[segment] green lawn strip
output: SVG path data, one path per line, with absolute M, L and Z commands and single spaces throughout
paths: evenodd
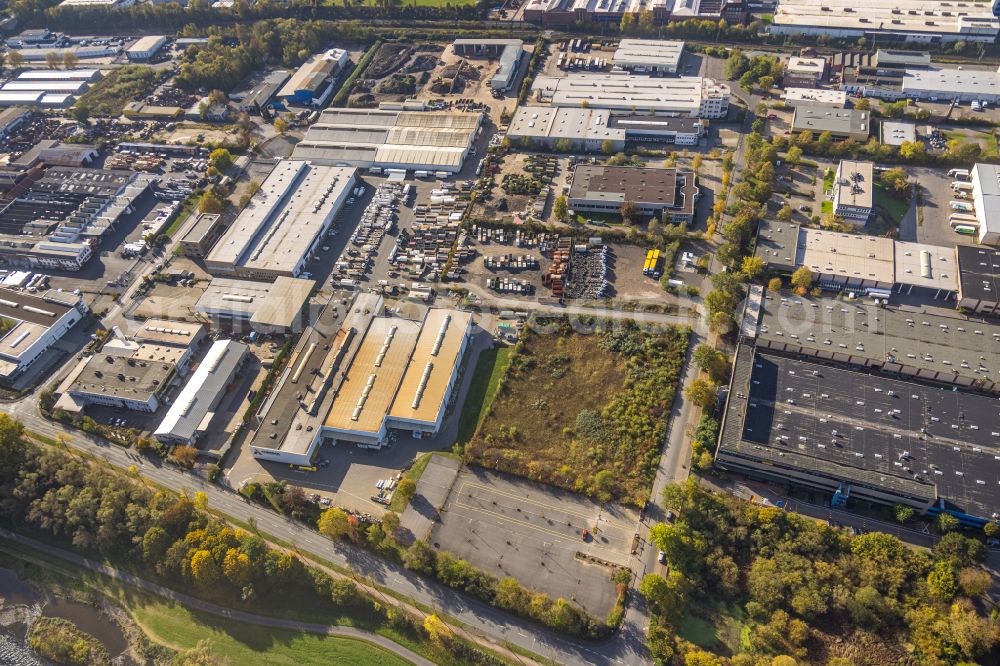
M 833 202 L 829 200 L 824 199 L 821 204 L 821 213 L 825 215 L 826 214 L 831 214 L 833 211 Z
M 194 193 L 186 200 L 175 218 L 170 224 L 162 233 L 172 238 L 174 234 L 178 232 L 180 228 L 193 212 L 200 196 L 200 191 Z
M 125 608 L 142 627 L 156 629 L 144 621 L 139 612 L 147 607 L 151 616 L 172 617 L 173 626 L 180 624 L 185 617 L 193 624 L 189 627 L 179 627 L 188 635 L 194 635 L 195 628 L 214 627 L 217 633 L 222 626 L 232 636 L 240 636 L 240 632 L 272 637 L 275 643 L 287 644 L 293 639 L 308 637 L 322 641 L 345 642 L 359 645 L 379 658 L 392 657 L 390 664 L 405 664 L 409 662 L 376 646 L 357 639 L 311 635 L 231 621 L 211 614 L 189 609 L 180 604 L 164 600 L 154 594 L 135 588 L 101 573 L 74 567 L 71 563 L 21 544 L 5 542 L 0 545 L 0 566 L 7 566 L 27 573 L 32 580 L 42 583 L 57 584 L 93 598 L 95 594 L 108 598 Z M 363 618 L 354 619 L 348 616 L 332 616 L 328 610 L 269 606 L 266 613 L 254 608 L 247 611 L 264 616 L 320 624 L 351 626 L 371 631 L 432 660 L 439 661 L 442 655 L 429 650 L 428 646 L 385 626 L 372 625 Z M 155 632 L 147 632 L 151 639 L 174 649 L 187 649 L 194 646 L 202 638 L 213 638 L 213 652 L 217 646 L 213 636 L 200 636 L 192 640 L 190 644 L 172 640 L 164 640 Z M 240 662 L 233 658 L 232 663 L 294 663 L 271 659 L 271 654 L 265 659 L 258 658 Z M 333 661 L 311 661 L 302 663 L 379 663 L 375 661 L 337 661 L 332 651 L 327 658 Z M 318 648 L 313 644 L 309 649 L 315 653 Z
M 128 610 L 150 639 L 178 651 L 183 651 L 197 646 L 200 641 L 208 640 L 212 653 L 234 664 L 264 663 L 303 666 L 341 663 L 364 666 L 403 666 L 410 662 L 375 645 L 356 639 L 317 635 L 245 624 L 160 601 L 134 605 Z
M 835 175 L 832 169 L 828 169 L 824 176 L 823 180 L 824 186 L 824 192 L 831 190 L 833 187 L 835 179 Z
M 475 433 L 476 429 L 497 393 L 500 381 L 509 366 L 511 352 L 509 347 L 502 346 L 480 352 L 459 420 L 457 441 L 461 444 L 468 442 Z
M 431 459 L 431 457 L 435 453 L 425 453 L 416 459 L 413 465 L 404 473 L 404 477 L 412 480 L 416 483 L 425 470 Z M 400 514 L 405 508 L 406 503 L 403 496 L 397 493 L 394 493 L 390 504 L 389 509 Z M 441 455 L 447 455 L 452 456 L 455 455 L 442 452 Z

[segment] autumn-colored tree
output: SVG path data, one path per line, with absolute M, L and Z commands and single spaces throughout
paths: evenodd
M 221 575 L 220 568 L 209 550 L 198 550 L 192 555 L 190 563 L 190 570 L 192 579 L 199 587 L 206 588 L 212 587 L 219 579 Z
M 248 556 L 234 548 L 230 548 L 226 553 L 223 562 L 223 572 L 226 578 L 235 586 L 241 588 L 252 582 L 253 578 L 253 573 L 251 563 Z
M 449 644 L 455 636 L 452 631 L 436 614 L 431 614 L 425 617 L 423 624 L 425 630 L 432 641 L 440 645 L 445 646 Z

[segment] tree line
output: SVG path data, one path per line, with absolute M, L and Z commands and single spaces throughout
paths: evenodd
M 434 635 L 425 627 L 426 621 L 377 602 L 349 579 L 335 578 L 303 562 L 296 554 L 274 548 L 253 531 L 235 528 L 207 511 L 208 498 L 202 492 L 189 497 L 149 488 L 139 479 L 92 464 L 55 447 L 40 447 L 27 441 L 22 424 L 0 412 L 0 518 L 9 528 L 38 535 L 129 571 L 217 603 L 267 615 L 280 608 L 307 619 L 333 623 L 341 621 L 373 630 L 383 630 L 415 643 L 421 651 L 447 663 L 496 664 L 496 657 L 458 639 L 446 628 Z
M 669 575 L 648 574 L 638 587 L 651 603 L 656 617 L 649 632 L 650 648 L 660 664 L 756 666 L 825 663 L 838 666 L 867 663 L 918 663 L 926 666 L 997 663 L 1000 623 L 983 596 L 993 583 L 990 574 L 980 566 L 987 554 L 982 542 L 951 530 L 929 552 L 910 548 L 892 535 L 876 532 L 853 536 L 828 524 L 770 506 L 763 507 L 704 489 L 693 480 L 664 490 L 664 505 L 678 514 L 674 523 L 651 527 L 650 538 L 667 556 Z M 711 653 L 675 635 L 686 614 L 715 617 L 721 607 L 740 616 L 746 637 L 730 658 Z

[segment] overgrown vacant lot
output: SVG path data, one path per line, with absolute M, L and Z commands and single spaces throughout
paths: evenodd
M 509 367 L 496 396 L 466 450 L 466 461 L 594 496 L 603 501 L 644 502 L 656 468 L 660 448 L 679 373 L 687 349 L 688 330 L 670 327 L 640 328 L 631 322 L 599 322 L 596 330 L 589 334 L 574 332 L 565 320 L 548 320 L 544 326 L 530 327 L 514 348 Z

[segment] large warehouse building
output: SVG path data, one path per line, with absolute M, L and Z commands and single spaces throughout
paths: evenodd
M 417 436 L 438 434 L 471 333 L 472 317 L 468 312 L 446 309 L 429 309 L 421 321 L 376 315 L 381 309 L 381 298 L 373 294 L 359 294 L 341 328 L 329 339 L 311 331 L 292 354 L 284 375 L 258 415 L 259 428 L 251 444 L 251 452 L 258 459 L 309 466 L 319 445 L 346 442 L 369 448 L 382 448 L 391 429 L 405 430 Z
M 1000 101 L 1000 72 L 992 70 L 977 70 L 958 68 L 946 68 L 944 69 L 907 69 L 903 75 L 901 87 L 903 94 L 907 97 L 925 100 L 948 102 L 955 100 L 962 102 L 969 102 L 973 100 L 981 100 L 992 102 Z
M 305 105 L 310 104 L 321 106 L 329 99 L 333 91 L 332 80 L 350 63 L 350 54 L 344 49 L 331 49 L 326 52 L 314 55 L 301 65 L 285 84 L 277 93 L 277 97 L 292 103 Z
M 778 0 L 768 32 L 778 35 L 812 35 L 854 39 L 863 37 L 875 40 L 897 39 L 915 43 L 933 43 L 962 41 L 992 43 L 1000 32 L 1000 24 L 987 3 L 963 2 L 944 3 L 937 0 L 845 0 L 835 3 L 824 0 Z
M 982 244 L 995 246 L 1000 245 L 1000 167 L 989 164 L 976 164 L 972 171 L 973 201 L 978 222 L 977 239 Z
M 249 329 L 261 334 L 296 333 L 304 329 L 308 318 L 307 306 L 316 281 L 279 276 L 272 282 L 217 277 L 212 280 L 195 305 L 196 311 L 219 328 L 240 331 Z
M 499 60 L 498 70 L 490 79 L 490 88 L 499 91 L 508 91 L 516 87 L 524 70 L 524 66 L 527 61 L 523 41 L 518 39 L 458 39 L 453 44 L 453 50 L 455 54 L 467 57 L 490 58 L 495 58 Z
M 80 296 L 61 292 L 50 291 L 38 296 L 19 291 L 0 288 L 0 320 L 4 325 L 4 331 L 0 336 L 0 383 L 9 384 L 21 376 L 48 350 L 72 330 L 88 311 Z
M 209 349 L 205 357 L 180 392 L 153 434 L 159 441 L 169 444 L 192 445 L 210 428 L 217 407 L 235 378 L 248 354 L 249 348 L 243 343 L 231 340 L 218 340 Z
M 471 151 L 483 119 L 482 113 L 353 109 L 326 109 L 291 153 L 293 159 L 309 160 L 316 164 L 330 164 L 454 173 L 460 171 L 464 161 Z
M 722 469 L 827 493 L 833 506 L 843 506 L 854 500 L 912 507 L 922 513 L 948 512 L 973 527 L 995 519 L 1000 508 L 1000 446 L 996 434 L 1000 405 L 995 397 L 943 388 L 900 377 L 845 367 L 833 359 L 806 360 L 794 354 L 770 352 L 745 339 L 739 344 L 715 462 Z M 909 339 L 893 337 L 887 330 L 888 343 L 919 352 Z
M 685 45 L 683 41 L 652 40 L 643 39 L 622 39 L 611 59 L 612 65 L 637 74 L 649 73 L 654 74 L 677 74 Z
M 575 211 L 610 213 L 618 213 L 625 202 L 631 202 L 639 214 L 654 216 L 667 215 L 671 224 L 691 223 L 699 193 L 696 176 L 693 171 L 668 168 L 647 168 L 579 165 L 574 172 L 568 195 L 568 206 Z
M 699 77 L 655 78 L 617 73 L 589 73 L 583 72 L 561 77 L 540 76 L 536 78 L 532 90 L 537 99 L 557 107 L 587 107 L 595 109 L 607 109 L 613 112 L 718 119 L 727 117 L 730 98 L 730 87 L 710 79 Z
M 611 115 L 607 110 L 584 108 L 531 106 L 520 106 L 516 111 L 507 132 L 507 137 L 512 141 L 528 141 L 533 145 L 555 150 L 557 143 L 568 142 L 571 152 L 586 151 L 590 152 L 603 151 L 609 146 L 615 151 L 625 150 L 626 143 L 645 142 L 660 142 L 681 145 L 696 145 L 706 132 L 705 124 L 696 118 L 628 115 Z
M 958 291 L 959 272 L 954 248 L 901 241 L 855 233 L 843 233 L 820 229 L 804 228 L 794 224 L 764 220 L 759 224 L 756 254 L 770 270 L 789 274 L 803 266 L 810 268 L 817 284 L 826 289 L 872 295 L 881 298 L 889 298 L 893 292 L 908 294 L 917 293 L 933 300 L 952 301 Z
M 306 263 L 322 242 L 336 216 L 356 183 L 356 167 L 321 166 L 298 160 L 283 160 L 274 167 L 248 205 L 225 231 L 206 258 L 206 267 L 213 275 L 272 280 L 280 276 L 299 277 Z

